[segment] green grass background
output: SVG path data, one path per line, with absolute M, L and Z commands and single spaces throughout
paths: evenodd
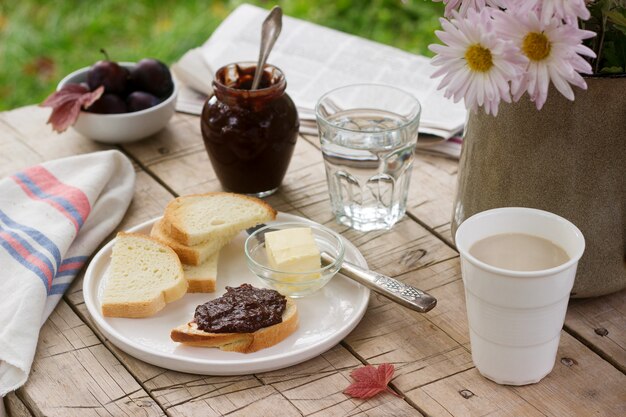
M 157 58 L 170 65 L 189 49 L 201 45 L 224 18 L 243 1 L 231 0 L 58 0 L 0 0 L 0 111 L 40 102 L 51 92 L 62 77 L 73 70 L 90 65 L 103 57 L 99 50 L 104 47 L 112 59 L 118 61 L 135 61 L 145 57 Z M 270 9 L 275 3 L 281 5 L 286 14 L 394 46 L 415 53 L 428 54 L 427 45 L 434 41 L 434 31 L 439 26 L 438 17 L 442 16 L 442 4 L 424 0 L 290 0 L 273 2 L 269 1 L 249 0 L 248 2 Z

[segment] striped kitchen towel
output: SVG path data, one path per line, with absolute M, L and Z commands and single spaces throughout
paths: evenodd
M 131 162 L 119 151 L 111 150 L 68 157 L 37 165 L 0 180 L 0 397 L 24 384 L 28 376 L 35 352 L 40 328 L 94 250 L 116 227 L 124 216 L 134 193 L 135 174 Z

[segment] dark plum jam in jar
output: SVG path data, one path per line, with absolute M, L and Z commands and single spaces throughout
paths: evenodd
M 286 93 L 286 81 L 283 72 L 270 64 L 265 66 L 261 82 L 257 90 L 250 90 L 256 67 L 255 63 L 237 63 L 222 67 L 217 72 L 213 84 L 214 94 L 204 105 L 201 117 L 201 130 L 205 146 L 213 167 L 223 188 L 229 191 L 262 197 L 272 194 L 280 185 L 286 172 L 296 144 L 299 128 L 299 121 L 296 107 L 291 99 Z

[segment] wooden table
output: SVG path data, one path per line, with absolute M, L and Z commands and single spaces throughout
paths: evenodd
M 553 373 L 538 384 L 520 387 L 500 386 L 480 376 L 472 364 L 458 254 L 450 239 L 450 216 L 457 169 L 457 162 L 430 156 L 419 156 L 414 166 L 407 216 L 389 232 L 360 233 L 336 224 L 330 212 L 325 176 L 317 138 L 301 137 L 282 188 L 267 201 L 279 210 L 305 216 L 338 231 L 357 246 L 372 268 L 431 292 L 440 301 L 434 310 L 426 314 L 417 314 L 372 293 L 367 313 L 358 327 L 342 342 L 321 356 L 289 368 L 255 375 L 218 377 L 179 373 L 150 365 L 125 354 L 103 337 L 94 325 L 83 303 L 82 277 L 78 277 L 42 329 L 35 361 L 27 384 L 4 399 L 8 410 L 15 416 L 214 416 L 218 415 L 289 416 L 393 415 L 464 416 L 626 416 L 626 291 L 595 299 L 571 301 Z M 166 130 L 152 138 L 119 148 L 133 161 L 138 175 L 134 200 L 119 229 L 125 229 L 161 214 L 166 204 L 175 196 L 221 189 L 202 144 L 197 117 L 177 113 Z M 57 136 L 45 122 L 49 111 L 32 106 L 0 113 L 0 178 L 29 165 L 65 156 L 110 148 L 70 132 Z M 391 362 L 397 367 L 391 386 L 401 397 L 385 393 L 368 400 L 353 399 L 341 393 L 351 381 L 350 371 L 365 364 L 376 364 Z

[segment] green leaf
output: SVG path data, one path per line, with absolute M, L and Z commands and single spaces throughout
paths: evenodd
M 614 67 L 605 67 L 600 70 L 600 73 L 603 74 L 620 74 L 624 73 L 624 68 L 616 66 L 612 66 Z
M 614 27 L 626 35 L 626 10 L 622 11 L 621 14 L 618 10 L 614 10 L 606 14 L 608 21 L 613 24 Z
M 618 30 L 625 35 L 626 35 L 626 26 L 616 25 L 614 25 L 614 27 L 617 31 Z
M 608 20 L 612 22 L 619 25 L 626 26 L 626 16 L 624 11 L 620 12 L 616 10 L 607 13 Z
M 606 16 L 609 23 L 613 23 L 613 24 L 622 26 L 626 26 L 626 8 L 615 8 L 610 11 Z

